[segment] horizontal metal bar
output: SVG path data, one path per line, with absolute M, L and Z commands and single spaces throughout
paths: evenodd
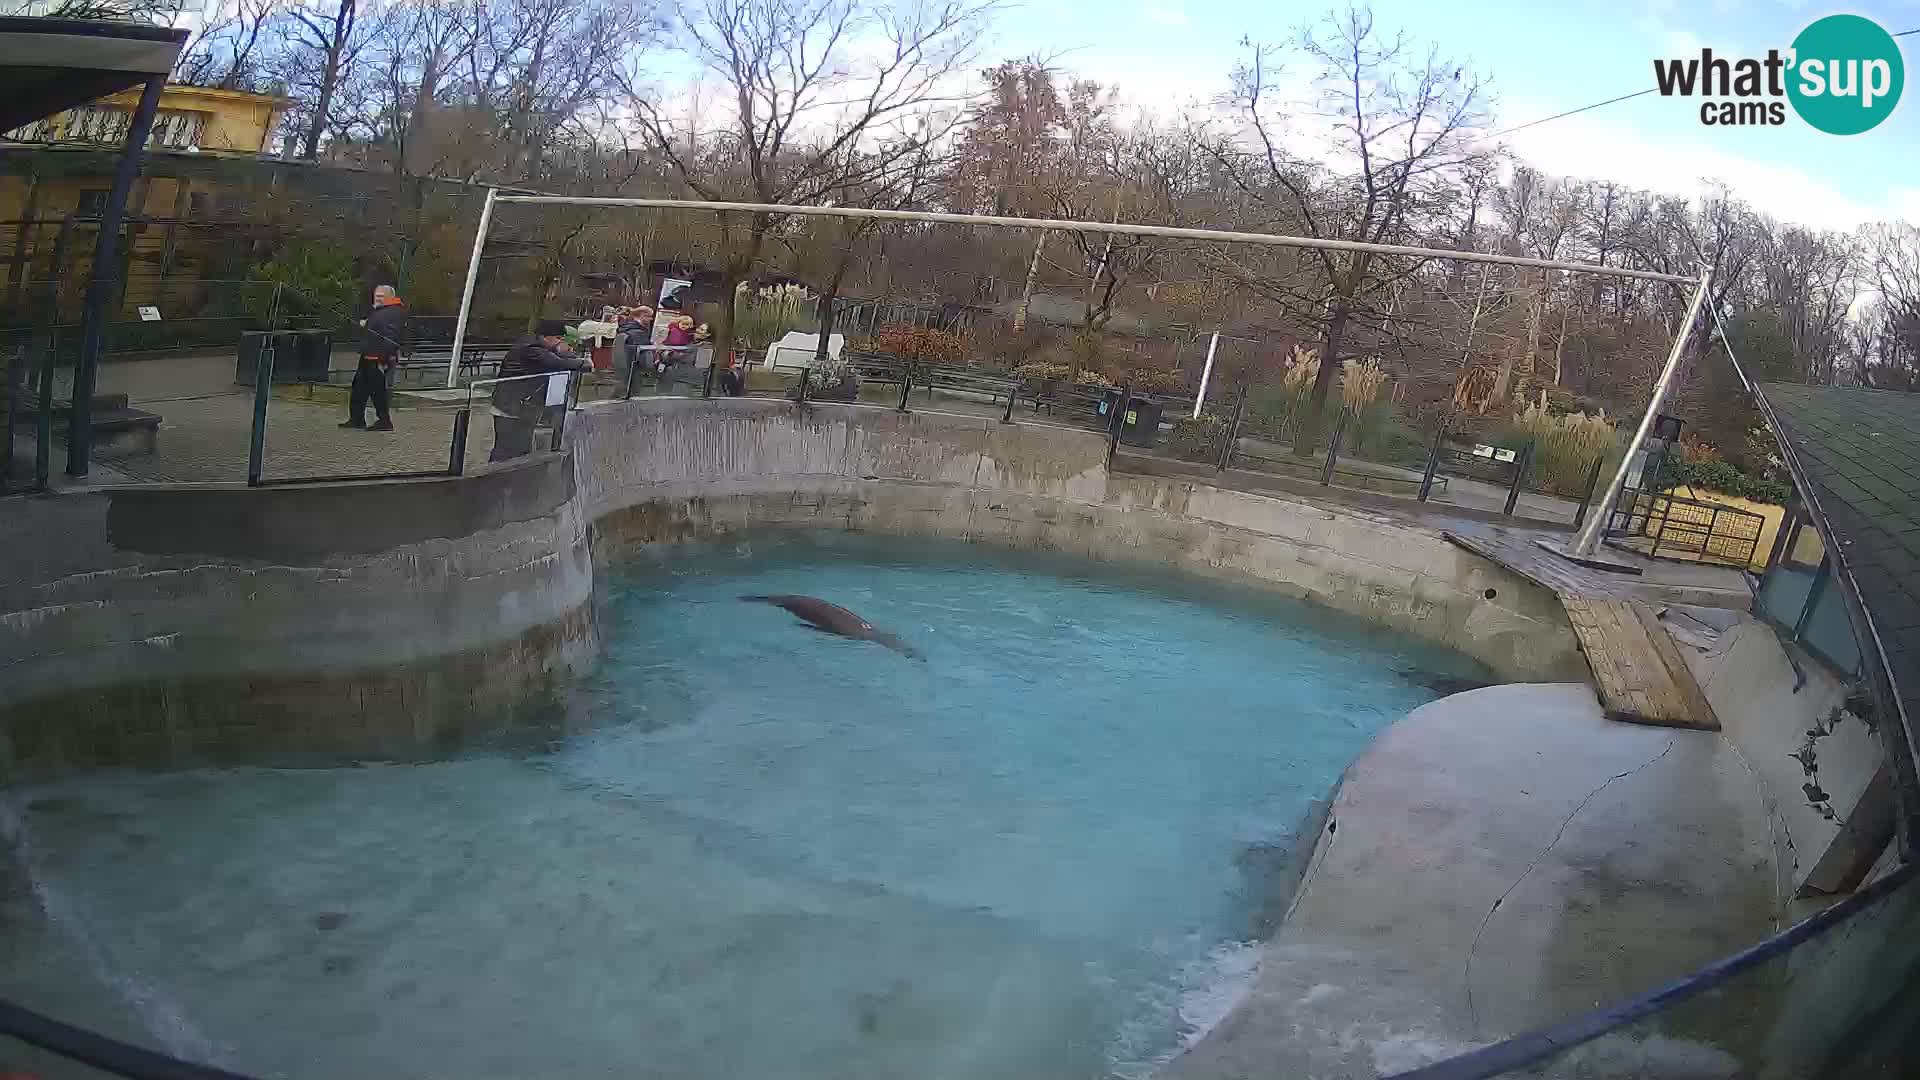
M 1904 861 L 1878 880 L 1786 930 L 1658 988 L 1621 1002 L 1448 1059 L 1393 1075 L 1387 1080 L 1484 1080 L 1559 1057 L 1578 1046 L 1724 984 L 1734 976 L 1787 953 L 1811 939 L 1826 933 L 1879 903 L 1914 879 L 1920 865 Z
M 1569 261 L 1551 260 L 1468 251 L 1404 246 L 1259 233 L 1149 225 L 883 209 L 667 199 L 500 194 L 495 202 L 755 213 L 772 215 L 813 216 L 1024 228 L 1088 233 L 1145 236 L 1212 242 L 1373 253 L 1449 259 L 1686 284 L 1694 284 L 1694 277 Z
M 255 486 L 264 487 L 327 483 L 340 483 L 431 478 L 448 476 L 445 469 L 386 473 L 352 474 L 351 475 L 262 478 Z

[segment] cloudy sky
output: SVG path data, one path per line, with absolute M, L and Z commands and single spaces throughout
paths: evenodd
M 1375 25 L 1438 44 L 1444 54 L 1467 61 L 1494 83 L 1496 128 L 1510 127 L 1654 85 L 1652 62 L 1656 57 L 1696 55 L 1704 44 L 1729 57 L 1762 56 L 1769 47 L 1785 49 L 1808 21 L 1839 10 L 1868 15 L 1893 32 L 1920 28 L 1920 3 L 1877 0 L 1840 7 L 1786 0 L 1613 0 L 1576 4 L 1513 0 L 1374 0 Z M 1692 194 L 1708 178 L 1726 181 L 1744 198 L 1777 217 L 1823 227 L 1850 228 L 1872 220 L 1920 218 L 1920 90 L 1910 89 L 1893 116 L 1869 133 L 1851 137 L 1826 136 L 1789 115 L 1787 126 L 1725 129 L 1700 125 L 1697 100 L 1648 96 L 1530 128 L 1505 139 L 1517 155 L 1551 173 L 1612 179 L 1638 187 Z M 997 20 L 996 53 L 1009 56 L 1040 52 L 1057 56 L 1061 67 L 1119 85 L 1128 104 L 1163 107 L 1209 99 L 1223 89 L 1243 37 L 1278 42 L 1323 6 L 1264 0 L 1048 0 L 1014 9 Z M 1903 39 L 1910 67 L 1920 35 Z

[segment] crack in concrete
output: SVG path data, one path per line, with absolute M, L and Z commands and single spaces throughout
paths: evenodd
M 1610 776 L 1588 794 L 1564 819 L 1548 844 L 1540 851 L 1515 880 L 1488 909 L 1476 933 L 1463 969 L 1463 980 L 1470 1018 L 1470 1037 L 1476 1040 L 1480 1038 L 1479 1023 L 1471 979 L 1471 969 L 1478 947 L 1493 916 L 1499 908 L 1558 844 L 1568 826 L 1597 796 L 1614 782 L 1645 770 L 1664 758 L 1674 748 L 1675 740 L 1670 739 L 1661 752 L 1635 768 Z

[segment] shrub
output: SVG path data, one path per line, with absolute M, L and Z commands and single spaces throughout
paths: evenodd
M 1126 381 L 1136 392 L 1161 394 L 1175 391 L 1184 388 L 1184 378 L 1179 370 L 1152 368 L 1136 368 L 1127 374 Z
M 1083 369 L 1074 376 L 1075 383 L 1080 386 L 1107 389 L 1116 388 L 1116 384 L 1109 378 L 1101 372 L 1090 369 Z
M 1196 418 L 1183 417 L 1176 420 L 1167 443 L 1169 451 L 1179 458 L 1197 461 L 1216 461 L 1229 429 L 1229 420 L 1209 413 Z
M 1791 484 L 1768 478 L 1750 476 L 1731 463 L 1716 457 L 1693 460 L 1684 452 L 1678 455 L 1670 455 L 1663 467 L 1661 480 L 1663 487 L 1670 489 L 1683 486 L 1703 489 L 1762 503 L 1785 504 L 1793 494 Z
M 300 237 L 287 240 L 273 257 L 254 269 L 257 277 L 283 284 L 296 292 L 297 296 L 283 297 L 283 312 L 332 322 L 350 323 L 364 313 L 366 297 L 361 296 L 352 256 L 346 249 L 330 242 Z
M 1530 441 L 1534 444 L 1532 474 L 1540 489 L 1563 495 L 1580 496 L 1594 462 L 1614 454 L 1619 446 L 1618 434 L 1605 414 L 1572 413 L 1561 415 L 1552 414 L 1543 394 L 1540 400 L 1516 413 L 1503 434 L 1502 441 L 1516 448 Z
M 1357 415 L 1364 413 L 1373 403 L 1386 381 L 1386 375 L 1375 358 L 1370 357 L 1357 361 L 1349 361 L 1340 372 L 1341 392 L 1345 406 L 1349 411 Z
M 870 344 L 873 351 L 911 362 L 930 364 L 954 364 L 962 361 L 966 354 L 966 340 L 961 334 L 950 331 L 900 324 L 879 327 Z
M 1040 361 L 1023 364 L 1014 368 L 1011 373 L 1017 378 L 1034 381 L 1066 379 L 1072 372 L 1067 364 Z
M 736 347 L 751 349 L 765 349 L 790 331 L 816 331 L 818 322 L 813 310 L 815 298 L 807 289 L 793 284 L 766 287 L 753 292 L 743 281 L 736 289 L 735 329 Z

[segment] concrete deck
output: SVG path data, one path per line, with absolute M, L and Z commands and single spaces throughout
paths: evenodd
M 1635 727 L 1605 721 L 1589 686 L 1522 683 L 1467 692 L 1419 708 L 1384 735 L 1348 772 L 1288 921 L 1267 948 L 1253 988 L 1241 1005 L 1165 1073 L 1186 1080 L 1234 1077 L 1342 1078 L 1388 1075 L 1625 997 L 1696 969 L 1773 932 L 1780 906 L 1769 820 L 1760 785 L 1733 747 L 1717 734 Z M 1744 993 L 1723 997 L 1667 1037 L 1683 1041 L 1690 1068 L 1707 1059 L 1729 1068 L 1671 1074 L 1651 1058 L 1633 1076 L 1729 1076 L 1743 1045 L 1715 1034 L 1746 1028 L 1764 1002 Z

